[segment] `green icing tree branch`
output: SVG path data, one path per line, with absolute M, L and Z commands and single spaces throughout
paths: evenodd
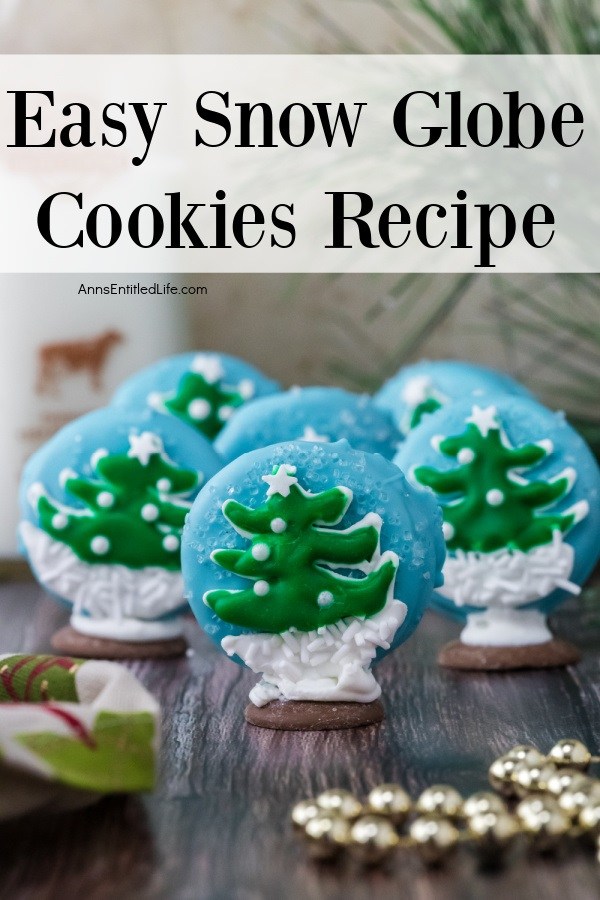
M 199 476 L 196 471 L 180 468 L 165 456 L 160 438 L 149 432 L 131 438 L 132 448 L 128 453 L 91 457 L 96 479 L 73 476 L 66 479 L 64 485 L 66 491 L 84 503 L 88 509 L 74 509 L 60 505 L 43 492 L 37 499 L 40 527 L 53 538 L 68 545 L 78 557 L 88 563 L 120 564 L 133 568 L 157 566 L 170 570 L 180 569 L 180 538 L 185 518 L 191 504 L 183 499 L 199 486 Z M 138 456 L 135 443 L 145 439 L 146 445 Z
M 516 448 L 509 446 L 497 418 L 490 423 L 490 415 L 495 416 L 495 409 L 481 410 L 475 407 L 463 434 L 441 438 L 437 443 L 440 453 L 457 461 L 458 466 L 444 471 L 428 466 L 416 466 L 414 476 L 420 484 L 430 487 L 439 497 L 446 526 L 446 542 L 449 550 L 490 552 L 503 548 L 525 551 L 552 542 L 555 531 L 566 533 L 580 517 L 578 506 L 564 513 L 545 511 L 568 494 L 572 486 L 573 474 L 567 471 L 548 481 L 527 482 L 522 471 L 535 466 L 548 457 L 552 450 L 550 443 L 528 444 Z
M 220 381 L 210 382 L 201 374 L 194 372 L 187 372 L 181 379 L 174 395 L 163 400 L 164 406 L 167 410 L 212 440 L 217 436 L 234 409 L 242 405 L 247 399 L 239 389 L 225 386 Z
M 268 490 L 266 502 L 255 510 L 232 500 L 223 504 L 223 514 L 237 531 L 251 542 L 247 549 L 220 549 L 212 552 L 213 561 L 226 570 L 255 581 L 253 587 L 241 590 L 210 590 L 205 595 L 205 600 L 220 618 L 227 622 L 262 632 L 280 633 L 294 627 L 302 631 L 309 631 L 352 616 L 371 616 L 383 609 L 393 584 L 398 564 L 398 557 L 390 552 L 379 555 L 381 520 L 376 514 L 369 514 L 349 529 L 337 530 L 325 528 L 339 523 L 351 503 L 352 495 L 348 489 L 339 486 L 316 494 L 305 492 L 294 477 L 295 467 L 277 466 L 272 474 L 283 481 Z M 333 565 L 364 571 L 356 577 L 331 570 Z M 290 476 L 287 485 L 285 472 Z

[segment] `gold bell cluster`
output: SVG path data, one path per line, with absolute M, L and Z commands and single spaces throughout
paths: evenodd
M 465 798 L 452 786 L 441 784 L 427 787 L 414 802 L 399 784 L 381 784 L 372 789 L 364 802 L 344 789 L 328 789 L 314 799 L 302 800 L 293 807 L 291 816 L 294 827 L 303 838 L 310 856 L 316 859 L 330 860 L 347 853 L 363 865 L 378 865 L 400 850 L 411 850 L 418 853 L 426 865 L 442 865 L 462 844 L 471 848 L 485 865 L 503 864 L 509 852 L 520 846 L 541 853 L 555 851 L 559 846 L 577 840 L 594 850 L 600 863 L 600 779 L 588 775 L 589 764 L 599 762 L 579 740 L 565 739 L 557 742 L 546 756 L 530 745 L 517 745 L 491 764 L 487 777 L 494 791 L 482 791 Z

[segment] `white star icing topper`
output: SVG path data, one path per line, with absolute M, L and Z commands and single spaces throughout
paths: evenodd
M 478 429 L 484 438 L 487 436 L 490 430 L 495 430 L 499 429 L 499 424 L 497 418 L 497 410 L 495 406 L 491 406 L 484 408 L 474 405 L 471 416 L 466 419 L 466 423 L 474 424 Z
M 268 484 L 267 497 L 271 497 L 275 494 L 279 494 L 286 498 L 290 493 L 291 486 L 298 483 L 298 479 L 295 477 L 296 467 L 280 465 L 274 474 L 262 476 L 262 480 Z
M 153 432 L 145 431 L 139 435 L 131 434 L 129 438 L 130 448 L 127 455 L 131 458 L 137 458 L 143 467 L 147 465 L 154 454 L 162 454 L 164 447 L 161 438 Z
M 299 440 L 317 442 L 330 442 L 330 438 L 326 435 L 319 434 L 311 425 L 306 425 L 303 433 Z
M 192 371 L 203 376 L 207 383 L 213 384 L 220 380 L 224 375 L 224 371 L 218 356 L 209 354 L 198 354 L 194 359 L 191 366 Z

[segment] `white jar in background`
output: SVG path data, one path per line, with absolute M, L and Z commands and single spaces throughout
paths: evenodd
M 143 295 L 86 295 L 78 292 L 81 284 L 88 285 L 164 285 L 170 278 L 164 275 L 54 275 L 5 275 L 0 278 L 0 561 L 17 558 L 16 528 L 18 521 L 18 485 L 23 464 L 32 452 L 68 421 L 108 402 L 120 382 L 138 369 L 165 355 L 187 349 L 186 304 L 181 296 Z

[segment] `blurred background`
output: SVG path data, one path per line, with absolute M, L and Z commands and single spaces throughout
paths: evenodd
M 20 375 L 6 362 L 0 389 L 0 406 L 11 429 L 10 465 L 6 471 L 7 489 L 24 457 L 61 422 L 105 401 L 121 378 L 160 355 L 186 349 L 215 349 L 243 356 L 286 384 L 335 383 L 357 390 L 372 390 L 405 363 L 420 358 L 462 358 L 498 367 L 521 379 L 552 407 L 563 409 L 596 449 L 600 451 L 600 276 L 512 276 L 466 274 L 381 276 L 186 275 L 188 283 L 206 286 L 203 296 L 162 300 L 78 296 L 79 276 L 12 276 L 1 279 L 0 333 L 8 347 L 0 361 L 14 358 Z M 6 53 L 597 53 L 600 48 L 600 7 L 594 0 L 130 0 L 0 0 L 0 51 Z M 72 366 L 50 392 L 37 389 L 42 347 L 91 341 L 94 353 L 102 353 L 102 337 L 114 330 L 122 339 L 109 343 L 102 361 L 102 379 L 94 383 L 91 368 Z

